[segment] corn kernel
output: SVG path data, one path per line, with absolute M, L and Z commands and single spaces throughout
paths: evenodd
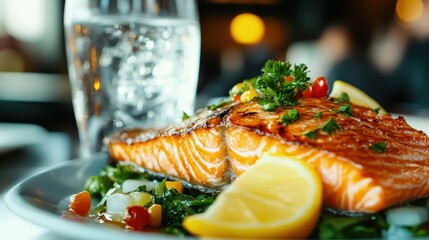
M 241 102 L 245 103 L 248 102 L 249 102 L 256 97 L 259 97 L 259 95 L 257 91 L 253 89 L 249 90 L 248 90 L 243 93 L 240 98 Z
M 148 225 L 152 227 L 156 227 L 156 228 L 160 227 L 160 226 L 162 222 L 162 208 L 160 204 L 153 204 L 148 210 L 150 216 Z
M 229 92 L 230 96 L 234 96 L 238 94 L 243 87 L 244 86 L 243 83 L 237 83 Z
M 179 193 L 182 193 L 183 191 L 183 184 L 181 182 L 177 181 L 166 181 L 166 185 L 167 189 L 171 189 L 172 188 L 176 189 Z
M 131 201 L 131 205 L 145 206 L 148 203 L 152 201 L 152 195 L 146 192 L 131 192 L 133 193 L 129 193 L 129 194 Z

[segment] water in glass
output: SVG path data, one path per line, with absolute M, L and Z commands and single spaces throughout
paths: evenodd
M 113 18 L 91 18 L 91 21 L 75 23 L 67 35 L 69 47 L 68 55 L 69 59 L 69 71 L 73 92 L 73 103 L 81 141 L 84 150 L 83 155 L 98 151 L 103 147 L 102 139 L 118 129 L 133 127 L 158 128 L 170 123 L 180 121 L 184 111 L 189 114 L 193 112 L 198 77 L 200 46 L 200 33 L 198 24 L 194 22 L 180 19 L 127 19 L 122 17 L 117 19 Z

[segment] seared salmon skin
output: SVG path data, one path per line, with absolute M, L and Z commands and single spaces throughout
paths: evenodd
M 184 181 L 194 185 L 214 190 L 220 190 L 255 163 L 264 152 L 279 152 L 309 163 L 318 171 L 323 181 L 324 204 L 332 209 L 353 212 L 372 213 L 393 205 L 429 196 L 429 137 L 424 133 L 410 127 L 402 117 L 394 118 L 389 114 L 379 115 L 371 109 L 349 103 L 348 107 L 329 98 L 324 98 L 302 98 L 299 104 L 289 107 L 279 106 L 273 111 L 264 111 L 257 102 L 239 103 L 231 103 L 214 110 L 205 110 L 177 125 L 155 131 L 136 129 L 117 132 L 108 141 L 109 152 L 113 160 L 132 163 L 152 172 Z M 282 116 L 286 115 L 293 109 L 299 112 L 299 119 L 292 121 L 282 121 Z

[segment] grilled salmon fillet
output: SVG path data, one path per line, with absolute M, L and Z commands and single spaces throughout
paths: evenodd
M 324 202 L 330 208 L 344 211 L 370 213 L 378 211 L 389 206 L 419 198 L 429 196 L 429 139 L 426 134 L 410 127 L 402 117 L 394 118 L 389 114 L 379 115 L 371 109 L 351 104 L 352 115 L 339 113 L 337 109 L 345 103 L 337 103 L 327 98 L 303 98 L 298 105 L 291 107 L 279 107 L 273 112 L 264 111 L 258 103 L 231 103 L 212 111 L 206 110 L 177 125 L 157 131 L 148 131 L 136 129 L 118 132 L 109 139 L 108 146 L 112 158 L 116 161 L 130 162 L 156 173 L 175 178 L 197 185 L 217 190 L 227 185 L 257 161 L 263 152 L 280 152 L 310 163 L 320 174 L 323 180 Z M 281 116 L 294 107 L 300 114 L 300 119 L 287 125 L 280 120 Z M 324 131 L 323 126 L 328 122 L 337 124 L 333 131 Z M 387 148 L 378 151 L 371 147 L 383 142 Z

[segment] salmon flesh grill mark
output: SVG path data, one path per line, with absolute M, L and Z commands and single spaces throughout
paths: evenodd
M 324 202 L 330 208 L 354 212 L 374 212 L 392 205 L 423 197 L 429 196 L 429 139 L 426 134 L 410 127 L 402 117 L 394 118 L 390 115 L 377 115 L 373 110 L 352 104 L 353 116 L 348 116 L 338 113 L 337 109 L 343 104 L 334 102 L 327 98 L 300 99 L 300 104 L 293 106 L 300 114 L 299 120 L 288 125 L 282 123 L 280 119 L 283 113 L 287 113 L 292 107 L 279 107 L 273 112 L 263 111 L 258 103 L 232 103 L 212 111 L 206 110 L 179 124 L 156 132 L 136 129 L 119 132 L 110 138 L 108 145 L 111 156 L 115 161 L 129 162 L 156 173 L 168 176 L 210 189 L 220 190 L 257 161 L 263 152 L 280 152 L 310 163 L 321 175 L 324 187 Z M 304 134 L 318 129 L 331 118 L 340 126 L 330 134 L 320 129 L 313 139 Z M 380 141 L 386 144 L 385 152 L 379 153 L 369 148 Z

